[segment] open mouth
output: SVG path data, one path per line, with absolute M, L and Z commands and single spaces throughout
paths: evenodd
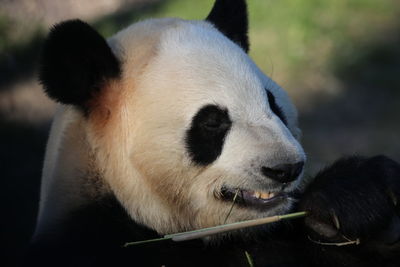
M 288 196 L 286 192 L 274 192 L 258 191 L 236 188 L 229 188 L 224 186 L 221 190 L 220 199 L 226 201 L 232 202 L 235 198 L 235 204 L 246 207 L 264 210 L 270 208 L 279 204 L 286 200 Z

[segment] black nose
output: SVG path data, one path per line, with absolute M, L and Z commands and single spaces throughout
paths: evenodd
M 278 165 L 272 168 L 264 167 L 263 165 L 262 170 L 263 175 L 269 178 L 279 182 L 282 183 L 287 183 L 295 180 L 299 176 L 303 169 L 304 163 L 304 161 L 293 164 L 284 164 Z

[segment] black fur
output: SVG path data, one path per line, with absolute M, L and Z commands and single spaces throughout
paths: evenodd
M 82 207 L 78 210 L 70 214 L 69 220 L 61 223 L 54 230 L 34 243 L 25 258 L 24 266 L 61 266 L 87 267 L 94 266 L 138 266 L 142 267 L 151 266 L 173 266 L 177 267 L 200 266 L 248 266 L 247 260 L 244 251 L 249 251 L 254 258 L 260 253 L 268 256 L 268 262 L 280 262 L 284 254 L 287 262 L 295 262 L 288 255 L 296 255 L 296 251 L 291 249 L 291 245 L 286 239 L 289 235 L 282 233 L 278 242 L 272 242 L 265 246 L 266 251 L 259 251 L 255 242 L 244 242 L 239 239 L 228 239 L 218 244 L 206 245 L 200 240 L 182 242 L 164 241 L 127 247 L 122 246 L 127 242 L 138 241 L 162 237 L 155 232 L 134 222 L 115 198 L 111 196 L 98 200 L 90 205 Z M 259 263 L 263 262 L 263 257 L 259 257 Z M 281 250 L 280 254 L 276 253 Z
M 203 165 L 209 164 L 216 160 L 222 151 L 224 140 L 232 124 L 227 110 L 214 105 L 206 105 L 199 110 L 192 120 L 190 128 L 186 134 L 186 145 L 192 160 L 198 164 Z
M 274 95 L 268 90 L 267 91 L 268 101 L 271 109 L 281 120 L 285 125 L 287 125 L 287 121 L 286 118 L 283 113 L 282 110 L 276 103 Z
M 53 27 L 44 45 L 39 76 L 46 92 L 52 99 L 65 104 L 73 104 L 81 107 L 85 107 L 87 103 L 101 88 L 105 81 L 116 78 L 120 75 L 120 63 L 111 50 L 104 38 L 86 23 L 79 20 L 71 20 L 59 24 Z
M 321 171 L 316 177 L 313 183 L 308 187 L 301 205 L 305 209 L 311 209 L 313 216 L 319 221 L 332 226 L 332 213 L 333 211 L 340 220 L 340 233 L 350 238 L 366 238 L 377 233 L 386 226 L 394 215 L 395 207 L 390 195 L 389 190 L 396 189 L 396 185 L 392 189 L 387 180 L 396 180 L 397 186 L 400 185 L 400 166 L 388 158 L 381 156 L 371 158 L 354 157 L 344 158 L 336 162 L 328 169 Z M 371 227 L 370 217 L 374 217 L 374 227 Z M 360 201 L 350 201 L 355 197 L 360 198 Z M 325 209 L 328 204 L 333 209 Z M 308 192 L 318 192 L 318 194 L 310 193 Z
M 48 229 L 48 234 L 37 239 L 25 259 L 25 266 L 158 266 L 249 266 L 245 256 L 245 250 L 250 254 L 256 266 L 329 267 L 366 267 L 379 266 L 383 267 L 400 266 L 400 243 L 398 239 L 389 244 L 381 235 L 392 227 L 391 219 L 399 216 L 399 208 L 393 197 L 400 198 L 400 165 L 385 157 L 379 156 L 371 158 L 354 157 L 340 160 L 319 174 L 303 194 L 299 194 L 300 200 L 299 209 L 309 211 L 308 220 L 297 219 L 276 224 L 268 232 L 262 227 L 251 233 L 242 232 L 229 238 L 225 238 L 216 243 L 207 244 L 199 240 L 183 242 L 164 241 L 122 248 L 125 242 L 137 241 L 160 237 L 157 233 L 133 221 L 115 198 L 111 196 L 100 199 L 87 206 L 83 206 L 69 215 L 68 221 L 60 222 Z M 331 215 L 333 211 L 337 215 L 342 227 L 339 232 L 352 240 L 358 236 L 362 242 L 358 245 L 339 246 L 318 244 L 314 241 L 335 242 L 344 242 L 343 237 L 339 240 L 312 234 L 314 228 L 312 223 L 316 221 L 323 222 L 332 226 Z M 388 196 L 389 189 L 394 195 Z M 398 236 L 398 232 L 391 233 Z
M 217 0 L 214 5 L 211 11 L 206 20 L 214 24 L 218 30 L 225 34 L 229 38 L 243 48 L 247 52 L 249 51 L 248 28 L 248 18 L 246 0 Z
M 375 266 L 378 262 L 380 266 L 399 266 L 400 262 L 399 254 L 400 250 L 400 210 L 398 200 L 400 196 L 400 165 L 394 161 L 384 156 L 377 156 L 371 158 L 355 157 L 343 158 L 337 161 L 330 167 L 320 172 L 306 190 L 300 202 L 299 209 L 308 211 L 309 215 L 305 220 L 305 227 L 311 239 L 327 243 L 340 243 L 358 239 L 360 244 L 341 247 L 321 245 L 312 246 L 311 252 L 322 256 L 315 258 L 315 262 L 323 266 Z

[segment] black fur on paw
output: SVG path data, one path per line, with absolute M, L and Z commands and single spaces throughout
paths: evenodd
M 338 159 L 335 163 L 318 173 L 304 193 L 303 197 L 299 204 L 299 209 L 308 211 L 309 215 L 305 220 L 305 226 L 309 231 L 311 237 L 320 240 L 332 242 L 343 242 L 359 240 L 380 240 L 384 243 L 394 243 L 399 241 L 400 235 L 399 205 L 400 195 L 400 164 L 384 156 L 377 156 L 369 158 L 354 156 Z

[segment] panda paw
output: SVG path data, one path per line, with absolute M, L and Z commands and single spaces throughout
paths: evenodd
M 299 208 L 308 212 L 305 223 L 309 239 L 320 245 L 334 245 L 339 246 L 360 244 L 359 248 L 366 244 L 374 249 L 385 247 L 386 248 L 400 247 L 400 164 L 384 156 L 376 156 L 371 158 L 355 157 L 338 159 L 334 164 L 318 173 L 306 190 L 299 204 Z

